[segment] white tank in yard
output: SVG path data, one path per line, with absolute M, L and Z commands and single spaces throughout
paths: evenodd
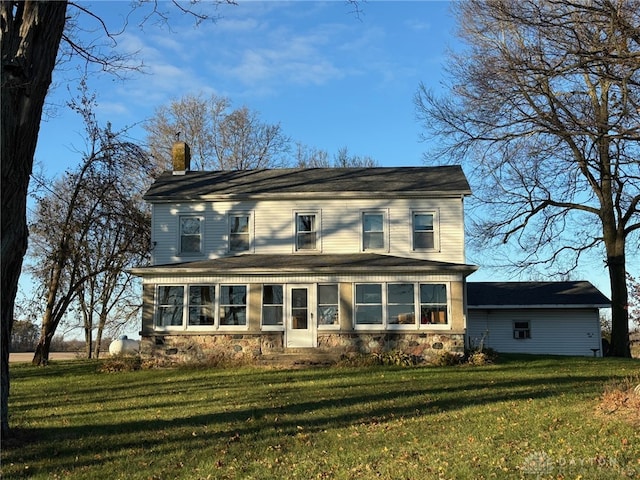
M 128 339 L 126 335 L 122 335 L 116 340 L 112 342 L 109 346 L 109 353 L 111 356 L 118 355 L 137 355 L 139 352 L 139 341 L 130 339 Z

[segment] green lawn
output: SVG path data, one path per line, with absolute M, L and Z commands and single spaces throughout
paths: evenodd
M 11 365 L 10 422 L 17 436 L 2 447 L 2 478 L 77 479 L 382 479 L 587 479 L 640 478 L 640 428 L 619 419 L 615 414 L 602 414 L 597 408 L 606 385 L 631 379 L 640 382 L 640 361 L 615 359 L 516 357 L 485 367 L 332 367 L 292 370 L 277 370 L 253 367 L 217 369 L 159 369 L 120 373 L 98 373 L 96 362 L 71 361 L 54 363 L 45 368 Z

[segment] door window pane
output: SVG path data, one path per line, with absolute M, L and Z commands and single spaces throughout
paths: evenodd
M 293 288 L 291 291 L 291 305 L 292 327 L 294 329 L 308 329 L 308 293 L 306 288 Z

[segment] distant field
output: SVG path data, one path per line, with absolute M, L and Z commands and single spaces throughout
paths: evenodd
M 2 478 L 59 479 L 318 479 L 619 479 L 640 478 L 640 427 L 625 408 L 627 400 L 603 402 L 603 394 L 640 383 L 640 360 L 514 356 L 490 366 L 420 367 L 332 367 L 289 370 L 251 367 L 158 369 L 119 373 L 98 373 L 99 361 L 55 361 L 46 368 L 26 364 L 13 364 L 9 417 L 16 436 L 2 446 Z

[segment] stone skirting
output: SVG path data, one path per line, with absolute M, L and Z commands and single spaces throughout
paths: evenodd
M 262 356 L 270 356 L 288 352 L 284 347 L 284 332 L 261 332 L 257 333 L 181 335 L 157 334 L 142 337 L 140 351 L 143 358 L 151 359 L 163 365 L 191 364 L 198 363 L 206 364 L 224 360 L 237 361 L 258 359 Z M 388 351 L 399 351 L 428 360 L 444 352 L 464 353 L 464 333 L 358 332 L 318 332 L 318 347 L 312 350 L 318 353 L 325 353 L 337 355 L 351 355 L 381 353 Z

